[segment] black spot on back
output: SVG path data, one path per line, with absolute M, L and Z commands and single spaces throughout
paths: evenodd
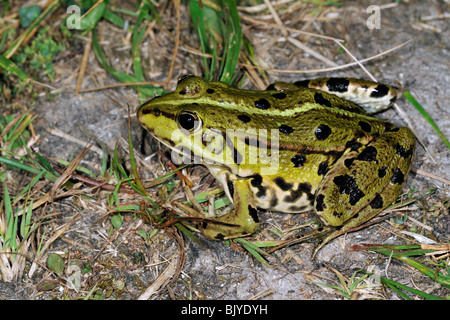
M 293 128 L 287 125 L 282 124 L 278 129 L 279 129 L 279 131 L 287 135 L 293 132 L 294 130 Z
M 327 86 L 329 91 L 342 92 L 347 92 L 349 83 L 349 80 L 348 80 L 344 78 L 330 78 L 327 82 Z
M 324 105 L 331 108 L 332 106 L 330 101 L 324 98 L 322 94 L 320 92 L 316 92 L 314 96 L 314 98 L 315 102 L 319 104 Z
M 285 92 L 278 92 L 273 94 L 272 93 L 272 97 L 276 98 L 277 99 L 281 99 L 279 100 L 286 98 L 286 96 L 287 96 Z
M 250 117 L 246 115 L 238 115 L 237 118 L 244 123 L 247 123 L 251 121 Z
M 270 103 L 266 99 L 262 98 L 256 101 L 255 102 L 255 107 L 259 109 L 265 110 L 269 108 L 270 108 Z
M 322 141 L 328 138 L 331 133 L 332 132 L 330 127 L 329 126 L 324 124 L 320 124 L 316 129 L 314 133 L 315 133 L 315 135 L 318 140 Z
M 355 139 L 353 139 L 347 142 L 345 147 L 351 149 L 353 151 L 357 151 L 362 145 L 361 143 L 357 142 L 357 140 Z
M 333 180 L 333 181 L 339 188 L 339 192 L 342 194 L 348 194 L 349 196 L 349 201 L 350 205 L 355 205 L 365 194 L 361 191 L 357 185 L 356 180 L 355 178 L 348 175 L 343 175 L 339 176 L 336 176 Z
M 291 161 L 294 165 L 294 167 L 302 167 L 306 160 L 306 157 L 303 155 L 296 155 L 291 158 Z
M 368 146 L 358 155 L 357 160 L 366 161 L 376 161 L 377 151 L 377 149 L 376 148 L 372 146 Z
M 383 178 L 386 174 L 386 171 L 387 167 L 385 166 L 381 167 L 383 168 L 378 169 L 378 176 L 379 178 Z
M 372 92 L 370 96 L 375 98 L 379 98 L 383 97 L 388 94 L 389 90 L 389 88 L 385 85 L 379 84 Z
M 358 124 L 364 132 L 370 133 L 372 130 L 371 125 L 368 123 L 364 121 L 359 121 Z
M 394 173 L 391 179 L 391 182 L 395 184 L 402 184 L 404 181 L 404 175 L 400 169 L 398 167 L 394 172 Z
M 385 132 L 397 132 L 401 129 L 398 127 L 396 127 L 389 123 L 386 123 L 385 126 Z
M 269 91 L 276 90 L 275 85 L 276 84 L 270 84 L 266 89 L 266 91 Z
M 375 198 L 369 204 L 372 209 L 379 209 L 383 207 L 383 200 L 382 198 L 378 193 Z
M 212 94 L 216 91 L 214 89 L 210 88 L 209 88 L 205 91 L 209 94 Z
M 300 80 L 302 81 L 298 81 L 294 82 L 294 85 L 298 87 L 302 87 L 307 88 L 309 84 L 310 80 Z

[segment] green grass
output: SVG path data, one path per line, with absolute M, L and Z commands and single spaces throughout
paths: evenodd
M 53 178 L 52 174 L 28 164 L 27 156 L 23 157 L 16 155 L 16 152 L 23 150 L 26 146 L 27 141 L 31 137 L 28 128 L 34 119 L 29 110 L 15 117 L 11 116 L 6 117 L 0 116 L 1 139 L 0 146 L 1 153 L 5 156 L 0 156 L 0 161 L 6 165 L 6 170 L 2 172 L 3 192 L 0 211 L 0 253 L 3 257 L 0 260 L 0 271 L 3 281 L 7 282 L 17 280 L 23 273 L 25 266 L 25 259 L 29 253 L 28 249 L 33 239 L 33 233 L 40 224 L 33 215 L 34 202 L 29 196 L 30 191 L 40 179 L 44 177 Z M 34 175 L 30 182 L 25 186 L 17 196 L 11 197 L 7 183 L 9 179 L 6 178 L 10 172 L 18 169 L 21 170 L 26 170 Z
M 430 254 L 439 251 L 435 249 L 424 249 L 419 245 L 366 245 L 358 248 L 373 251 L 402 262 L 414 268 L 443 286 L 450 289 L 450 270 L 449 266 L 438 266 L 437 268 L 433 268 L 412 258 L 415 256 L 423 256 L 426 254 Z M 444 272 L 441 272 L 442 267 L 444 267 Z
M 407 100 L 411 103 L 422 116 L 431 126 L 447 147 L 448 148 L 450 148 L 450 143 L 433 119 L 426 110 L 414 97 L 409 91 L 404 91 L 403 94 Z

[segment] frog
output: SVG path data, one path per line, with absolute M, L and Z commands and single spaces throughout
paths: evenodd
M 321 224 L 330 229 L 313 251 L 313 257 L 327 243 L 372 219 L 398 198 L 410 169 L 415 148 L 415 137 L 409 128 L 395 126 L 387 121 L 378 118 L 373 115 L 388 108 L 397 100 L 397 89 L 393 86 L 363 79 L 338 77 L 322 78 L 291 82 L 275 82 L 263 90 L 248 90 L 236 88 L 220 81 L 207 82 L 200 77 L 188 74 L 179 78 L 175 91 L 154 98 L 142 104 L 136 112 L 137 121 L 161 143 L 172 150 L 172 157 L 181 162 L 195 159 L 194 163 L 203 164 L 222 186 L 233 207 L 223 214 L 211 216 L 201 213 L 204 218 L 197 227 L 209 239 L 222 240 L 251 235 L 259 229 L 259 209 L 294 214 L 313 210 Z

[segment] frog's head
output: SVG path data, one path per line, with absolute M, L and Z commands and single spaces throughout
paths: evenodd
M 223 150 L 226 145 L 224 132 L 223 128 L 217 128 L 218 124 L 223 124 L 226 120 L 227 116 L 220 110 L 211 105 L 213 91 L 211 84 L 196 76 L 189 75 L 180 77 L 176 90 L 165 95 L 154 98 L 143 104 L 137 111 L 137 118 L 142 126 L 160 141 L 172 149 L 190 158 L 196 156 L 196 163 L 215 162 L 223 163 L 224 154 Z M 213 88 L 229 87 L 223 83 L 215 82 Z

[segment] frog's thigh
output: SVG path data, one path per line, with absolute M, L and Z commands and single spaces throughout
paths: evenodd
M 258 227 L 258 221 L 257 208 L 254 201 L 254 196 L 249 185 L 248 180 L 236 180 L 233 184 L 234 191 L 232 191 L 234 204 L 234 209 L 226 214 L 211 219 L 219 222 L 236 225 L 237 226 L 232 226 L 203 222 L 200 229 L 203 234 L 209 238 L 217 240 L 222 240 L 226 238 L 230 238 L 254 233 Z
M 375 216 L 394 201 L 401 191 L 406 176 L 410 168 L 416 139 L 408 128 L 397 128 L 390 132 L 385 133 L 357 151 L 348 150 L 333 166 L 331 170 L 327 173 L 318 189 L 316 196 L 315 207 L 316 212 L 327 225 L 336 226 L 342 226 L 328 241 L 352 228 L 361 224 Z

